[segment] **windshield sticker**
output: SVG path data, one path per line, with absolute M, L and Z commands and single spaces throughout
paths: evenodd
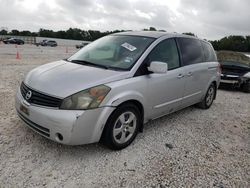
M 136 47 L 126 42 L 121 45 L 121 46 L 129 50 L 129 51 L 133 51 L 137 49 Z

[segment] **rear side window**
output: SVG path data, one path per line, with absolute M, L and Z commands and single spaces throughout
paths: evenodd
M 204 57 L 206 62 L 210 62 L 217 61 L 216 55 L 211 45 L 208 43 L 202 41 L 202 43 L 201 41 L 204 52 Z
M 188 65 L 192 64 L 201 63 L 203 60 L 203 55 L 201 43 L 198 39 L 188 38 L 178 38 L 178 42 L 180 47 L 180 49 L 182 56 L 183 63 L 184 65 Z
M 168 64 L 168 68 L 169 70 L 177 68 L 180 66 L 179 59 L 178 51 L 175 40 L 173 39 L 166 39 L 158 44 L 150 53 L 148 56 L 148 60 L 149 62 L 156 61 L 164 62 Z

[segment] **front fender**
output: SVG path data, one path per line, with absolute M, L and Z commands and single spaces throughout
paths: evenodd
M 112 96 L 106 104 L 106 105 L 115 107 L 118 106 L 123 103 L 130 100 L 135 100 L 141 103 L 142 104 L 144 104 L 144 100 L 145 100 L 142 94 L 136 91 L 125 91 L 121 93 L 119 93 L 116 95 Z
M 126 79 L 118 81 L 117 81 L 107 84 L 105 84 L 111 88 L 111 90 L 109 94 L 108 94 L 102 103 L 103 106 L 117 106 L 124 102 L 131 100 L 136 100 L 142 104 L 146 104 L 145 94 L 147 89 L 147 82 L 145 78 L 141 77 L 134 77 L 132 78 Z
M 105 85 L 107 85 L 111 88 L 110 92 L 105 98 L 101 105 L 102 106 L 116 107 L 120 105 L 125 102 L 133 100 L 141 104 L 143 111 L 144 118 L 147 116 L 148 108 L 146 96 L 147 90 L 147 79 L 144 78 L 146 77 L 140 76 L 139 77 L 135 77 L 118 81 L 113 82 Z

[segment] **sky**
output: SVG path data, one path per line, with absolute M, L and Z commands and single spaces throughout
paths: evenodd
M 212 40 L 219 39 L 225 36 L 232 35 L 250 35 L 250 0 L 0 0 L 0 29 L 7 28 L 10 30 L 14 29 L 23 30 L 37 31 L 41 28 L 56 30 L 66 30 L 71 27 L 86 30 L 98 30 L 102 31 L 121 30 L 141 30 L 145 28 L 154 27 L 159 30 L 165 30 L 168 32 L 175 32 L 180 33 L 187 32 L 191 32 L 204 39 Z

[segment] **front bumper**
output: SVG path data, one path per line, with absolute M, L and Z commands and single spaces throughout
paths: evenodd
M 41 135 L 52 140 L 63 144 L 72 145 L 77 145 L 98 142 L 100 139 L 103 129 L 108 118 L 115 108 L 111 107 L 103 107 L 90 110 L 64 110 L 53 108 L 47 108 L 30 104 L 25 101 L 20 92 L 20 88 L 16 95 L 16 100 L 15 105 L 17 113 L 22 120 L 32 129 Z
M 241 80 L 240 78 L 242 77 L 235 75 L 231 75 L 221 74 L 221 81 L 219 82 L 226 84 L 230 84 L 237 85 L 241 84 Z

